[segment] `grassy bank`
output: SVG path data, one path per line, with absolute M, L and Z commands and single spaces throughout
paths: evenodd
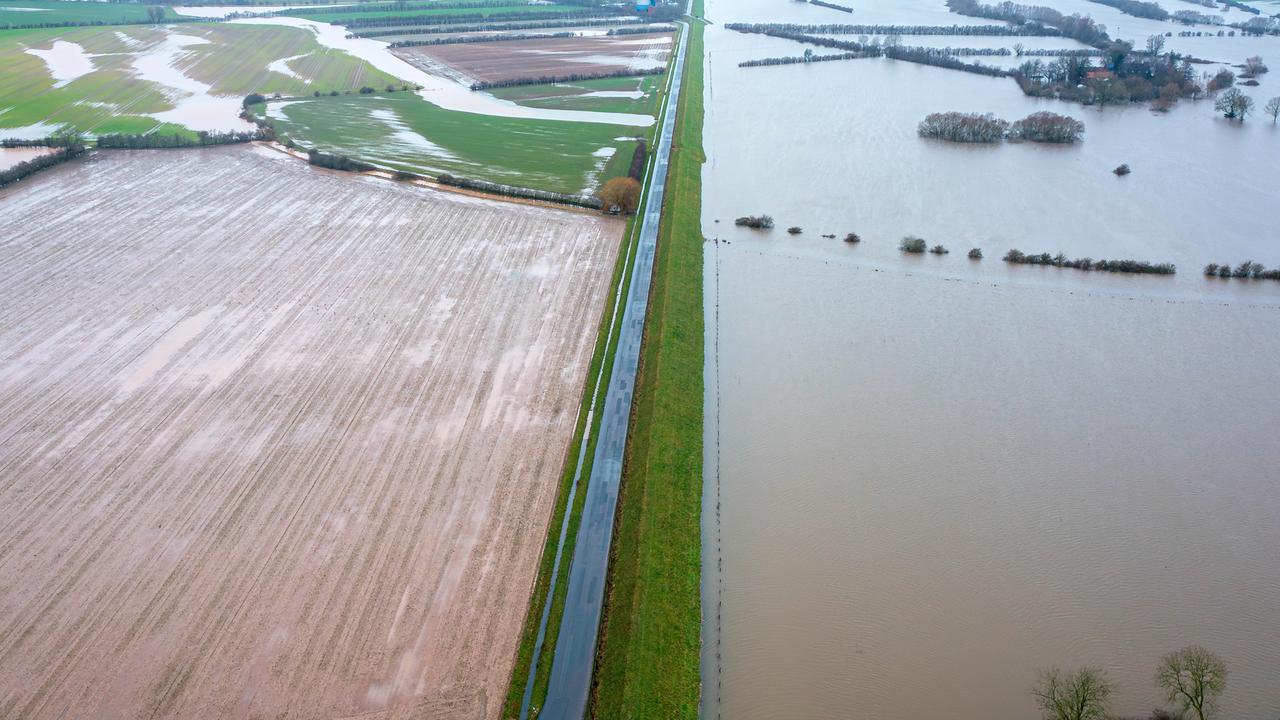
M 691 32 L 645 335 L 626 456 L 592 701 L 593 718 L 697 718 L 699 701 L 700 597 L 700 535 L 703 411 L 703 343 L 701 189 L 703 102 L 703 27 L 696 19 Z M 702 17 L 702 2 L 694 0 L 693 17 Z

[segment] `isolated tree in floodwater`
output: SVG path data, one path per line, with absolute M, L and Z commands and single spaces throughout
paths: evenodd
M 1252 98 L 1245 94 L 1237 88 L 1233 87 L 1224 92 L 1215 103 L 1215 109 L 1223 114 L 1227 119 L 1237 119 L 1243 122 L 1246 118 L 1247 114 L 1253 110 L 1254 104 Z
M 629 215 L 634 213 L 637 209 L 641 192 L 640 185 L 635 179 L 628 177 L 618 177 L 610 180 L 604 184 L 598 193 L 598 197 L 602 200 L 604 210 L 608 211 L 615 207 L 621 212 Z
M 1192 712 L 1197 720 L 1206 720 L 1213 716 L 1216 701 L 1225 690 L 1228 672 L 1225 663 L 1218 655 L 1196 644 L 1171 653 L 1163 657 L 1156 675 L 1156 684 L 1165 691 L 1169 702 L 1179 705 L 1184 713 Z
M 1155 34 L 1148 37 L 1146 43 L 1147 52 L 1154 57 L 1161 54 L 1165 45 L 1165 37 L 1159 34 Z
M 1073 672 L 1066 672 L 1053 668 L 1042 672 L 1037 683 L 1032 689 L 1032 693 L 1047 720 L 1105 720 L 1116 686 L 1100 668 L 1085 667 Z
M 1264 112 L 1273 118 L 1273 124 L 1276 124 L 1278 118 L 1280 118 L 1280 97 L 1272 97 L 1264 107 Z

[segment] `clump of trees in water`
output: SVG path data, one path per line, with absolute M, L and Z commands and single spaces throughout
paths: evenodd
M 798 226 L 792 226 L 787 229 L 788 233 L 792 235 L 797 235 L 803 232 L 802 228 Z
M 844 238 L 844 242 L 849 243 L 858 243 L 862 241 L 859 235 L 853 232 L 849 232 Z
M 1151 720 L 1209 720 L 1218 701 L 1227 688 L 1228 668 L 1220 656 L 1198 645 L 1192 645 L 1170 653 L 1160 659 L 1154 677 L 1155 685 L 1163 694 L 1167 703 L 1175 707 L 1174 712 L 1158 708 L 1150 714 Z M 1113 717 L 1112 705 L 1119 686 L 1104 669 L 1096 667 L 1083 667 L 1073 671 L 1064 671 L 1055 667 L 1041 672 L 1030 691 L 1046 720 L 1102 720 Z
M 917 254 L 926 252 L 927 244 L 925 240 L 921 238 L 909 235 L 904 237 L 900 242 L 899 247 L 900 251 L 907 253 Z
M 445 173 L 437 176 L 436 180 L 439 184 L 509 197 L 522 198 L 578 206 L 598 210 L 602 208 L 602 203 L 599 197 L 560 193 L 508 185 L 486 181 L 459 177 Z
M 974 247 L 968 251 L 967 255 L 969 259 L 976 260 L 981 260 L 983 257 L 983 253 L 980 248 Z
M 1233 87 L 1225 91 L 1215 102 L 1215 110 L 1222 113 L 1227 119 L 1238 120 L 1243 123 L 1249 113 L 1253 111 L 1254 105 L 1252 98 L 1238 89 Z
M 1280 280 L 1280 267 L 1269 270 L 1262 264 L 1251 260 L 1247 260 L 1234 267 L 1229 264 L 1208 263 L 1204 269 L 1204 275 L 1208 277 L 1251 279 Z
M 503 80 L 473 83 L 469 89 L 476 91 L 519 86 L 577 82 L 589 80 L 654 75 L 660 75 L 666 72 L 665 65 L 646 69 L 632 69 L 626 68 L 614 71 L 591 73 L 572 73 L 561 75 L 548 75 L 533 77 L 512 78 Z
M 774 227 L 774 219 L 770 216 L 766 214 L 757 216 L 746 216 L 740 217 L 735 220 L 735 225 L 755 229 L 770 229 Z
M 5 140 L 2 146 L 7 148 L 28 147 L 47 147 L 56 148 L 51 152 L 17 164 L 9 168 L 0 171 L 0 187 L 15 183 L 40 171 L 78 157 L 86 152 L 86 148 L 82 140 L 77 136 L 63 136 L 31 141 Z
M 938 255 L 949 254 L 950 251 L 942 244 L 937 244 L 932 247 L 929 250 L 930 253 Z
M 1051 255 L 1047 253 L 1033 254 L 1026 254 L 1016 249 L 1012 249 L 1002 258 L 1006 262 L 1016 264 L 1039 265 L 1073 268 L 1086 271 L 1099 271 L 1125 273 L 1171 275 L 1176 273 L 1176 266 L 1171 263 L 1155 263 L 1133 260 L 1095 260 L 1088 258 L 1069 259 L 1063 254 Z
M 1084 123 L 1071 117 L 1042 110 L 1012 124 L 991 114 L 949 112 L 929 114 L 918 126 L 918 133 L 921 137 L 967 143 L 996 143 L 1006 139 L 1053 143 L 1075 143 L 1083 137 Z

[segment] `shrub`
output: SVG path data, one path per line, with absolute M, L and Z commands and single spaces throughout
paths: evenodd
M 1205 266 L 1204 271 L 1204 275 L 1211 277 L 1217 276 L 1219 269 L 1219 264 L 1215 263 L 1210 263 Z
M 1235 82 L 1235 75 L 1230 70 L 1222 69 L 1210 79 L 1207 85 L 1208 92 L 1216 92 L 1232 86 Z
M 949 253 L 949 251 L 944 245 L 938 244 L 929 249 L 929 253 L 936 254 L 940 255 Z
M 772 229 L 775 223 L 770 215 L 761 215 L 759 216 L 746 216 L 740 217 L 735 220 L 735 225 L 739 226 L 743 226 L 754 229 Z
M 792 226 L 787 229 L 788 234 L 796 235 L 801 234 L 803 231 L 801 227 L 797 226 Z
M 1126 164 L 1121 164 L 1114 169 L 1112 172 L 1118 176 L 1124 176 L 1129 175 L 1131 171 L 1130 167 Z
M 968 258 L 975 260 L 979 260 L 983 258 L 983 254 L 980 248 L 975 247 L 971 249 L 968 253 Z
M 243 101 L 243 106 L 247 108 L 252 105 L 258 104 L 266 102 L 266 97 L 258 93 L 251 93 L 245 97 Z
M 1009 123 L 990 114 L 946 112 L 929 114 L 918 126 L 918 134 L 922 137 L 953 142 L 980 143 L 995 143 L 1004 139 L 1009 129 Z
M 900 243 L 899 248 L 902 252 L 913 253 L 921 253 L 925 252 L 927 245 L 924 239 L 912 236 L 905 236 Z
M 861 241 L 861 239 L 856 233 L 850 232 L 845 236 L 844 241 L 847 243 L 857 243 Z
M 375 92 L 375 89 L 369 86 L 362 86 L 359 90 L 359 94 L 371 94 Z
M 1082 138 L 1084 131 L 1084 123 L 1068 116 L 1046 111 L 1034 113 L 1012 124 L 1009 134 L 1011 138 L 1036 142 L 1059 143 L 1074 143 Z

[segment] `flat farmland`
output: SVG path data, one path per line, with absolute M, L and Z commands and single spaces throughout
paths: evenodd
M 625 70 L 640 70 L 658 67 L 664 64 L 671 50 L 672 34 L 597 36 L 478 43 L 463 43 L 413 47 L 397 49 L 396 53 L 412 61 L 413 56 L 425 57 L 446 65 L 465 76 L 484 82 L 498 82 L 522 78 L 601 73 Z
M 0 241 L 0 326 L 0 717 L 7 718 L 476 718 L 497 718 L 507 685 L 621 232 L 618 220 L 447 194 L 315 169 L 262 148 L 239 147 L 183 152 L 105 153 L 43 173 L 0 193 L 7 229 Z

